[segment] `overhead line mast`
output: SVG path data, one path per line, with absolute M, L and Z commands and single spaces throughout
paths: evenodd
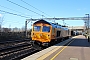
M 70 17 L 68 18 L 44 18 L 42 19 L 49 20 L 88 20 L 88 18 L 90 19 L 90 17 L 87 17 L 89 18 L 85 17 Z M 39 19 L 25 19 L 29 21 L 29 20 L 32 21 L 41 20 Z
M 43 18 L 43 19 L 48 19 L 48 20 L 87 20 L 88 19 L 87 17 L 69 17 L 69 18 Z M 89 17 L 90 18 L 90 17 Z

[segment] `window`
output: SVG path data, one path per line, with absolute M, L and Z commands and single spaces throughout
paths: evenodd
M 60 37 L 61 31 L 57 31 L 57 37 Z
M 40 31 L 41 27 L 42 26 L 34 26 L 34 31 Z
M 48 26 L 43 26 L 42 31 L 43 32 L 50 32 L 50 27 Z

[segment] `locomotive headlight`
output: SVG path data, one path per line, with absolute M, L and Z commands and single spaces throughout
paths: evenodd
M 50 38 L 50 35 L 48 35 L 48 38 Z

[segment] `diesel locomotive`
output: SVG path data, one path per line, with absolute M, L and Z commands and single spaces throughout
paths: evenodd
M 59 25 L 59 24 L 48 22 L 42 19 L 38 21 L 37 20 L 34 24 L 33 22 L 32 28 L 31 37 L 32 37 L 32 41 L 31 41 L 33 45 L 36 44 L 40 45 L 41 46 L 49 46 L 54 43 L 59 41 L 63 41 L 65 39 L 70 37 L 71 36 L 71 32 L 70 31 L 67 27 Z

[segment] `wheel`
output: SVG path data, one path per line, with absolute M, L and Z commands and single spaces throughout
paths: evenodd
M 61 42 L 64 41 L 64 37 L 63 39 L 62 37 Z

